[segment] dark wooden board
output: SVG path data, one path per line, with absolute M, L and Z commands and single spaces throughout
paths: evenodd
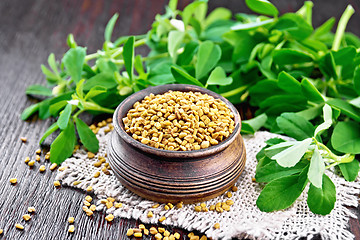
M 40 69 L 40 64 L 45 63 L 50 52 L 54 52 L 56 56 L 61 56 L 66 50 L 66 38 L 69 33 L 74 33 L 75 38 L 79 44 L 88 47 L 88 52 L 94 52 L 102 46 L 105 24 L 115 11 L 120 13 L 119 22 L 115 30 L 115 36 L 145 33 L 150 27 L 156 13 L 161 13 L 167 1 L 163 0 L 136 0 L 132 1 L 118 0 L 101 1 L 97 0 L 60 0 L 56 1 L 42 0 L 0 0 L 0 9 L 0 142 L 0 228 L 5 229 L 1 239 L 124 239 L 126 230 L 138 224 L 136 220 L 118 219 L 109 225 L 105 220 L 103 214 L 96 213 L 92 217 L 88 217 L 82 212 L 81 207 L 85 193 L 67 188 L 54 189 L 53 184 L 55 174 L 48 170 L 43 174 L 38 173 L 39 163 L 32 170 L 24 163 L 24 157 L 29 156 L 34 157 L 38 141 L 52 121 L 32 119 L 29 123 L 20 120 L 20 112 L 33 102 L 25 96 L 24 91 L 29 84 L 43 84 L 45 81 Z M 349 23 L 349 29 L 360 36 L 359 24 L 360 20 L 360 2 L 353 0 L 342 1 L 332 0 L 318 0 L 315 4 L 313 17 L 316 26 L 323 22 L 331 16 L 339 17 L 347 4 L 352 3 L 357 12 Z M 249 11 L 242 0 L 210 1 L 211 10 L 217 6 L 230 7 L 234 12 Z M 282 12 L 297 10 L 303 1 L 287 0 L 277 0 L 276 4 Z M 29 206 L 34 206 L 38 211 L 29 222 L 24 223 L 21 216 L 26 213 Z M 359 220 L 352 219 L 348 228 L 360 239 Z M 70 216 L 75 217 L 75 234 L 67 233 L 68 224 L 66 219 Z M 14 223 L 22 223 L 25 227 L 24 231 L 15 230 Z M 19 183 L 14 186 L 10 185 L 9 180 L 12 176 L 18 178 Z M 28 137 L 28 143 L 24 144 L 20 140 L 21 135 Z M 180 7 L 184 7 L 190 0 L 179 1 Z M 357 212 L 359 217 L 359 208 Z

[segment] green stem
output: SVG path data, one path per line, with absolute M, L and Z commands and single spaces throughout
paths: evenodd
M 322 143 L 318 142 L 314 137 L 313 139 L 315 143 L 318 147 L 323 149 L 324 150 L 328 153 L 328 157 L 329 157 L 335 161 L 335 162 L 331 164 L 328 166 L 329 168 L 338 164 L 343 163 L 347 163 L 351 162 L 355 159 L 355 155 L 351 154 L 348 153 L 342 156 L 339 156 L 333 153 L 327 146 Z
M 309 1 L 306 1 L 303 6 L 304 7 L 302 7 L 296 12 L 299 14 L 303 16 L 308 24 L 311 26 L 312 26 L 312 12 L 313 2 Z
M 115 58 L 122 54 L 123 52 L 123 47 L 119 47 L 121 48 L 117 48 L 119 49 L 111 55 L 111 58 Z M 135 47 L 141 46 L 145 44 L 146 44 L 146 39 L 144 39 L 146 38 L 135 41 L 134 46 Z
M 340 45 L 342 39 L 348 22 L 350 18 L 354 13 L 355 12 L 353 7 L 350 5 L 348 5 L 341 17 L 339 21 L 337 29 L 335 35 L 332 47 L 332 50 L 336 51 L 339 49 Z
M 73 119 L 77 118 L 81 113 L 85 111 L 84 109 L 78 111 L 73 115 Z
M 169 55 L 169 53 L 167 52 L 164 53 L 152 56 L 146 57 L 143 58 L 143 61 L 149 61 L 158 59 L 168 57 Z
M 221 94 L 221 96 L 226 97 L 224 98 L 230 97 L 242 92 L 248 88 L 248 87 L 249 86 L 245 85 L 243 86 L 242 86 L 233 90 L 226 92 Z

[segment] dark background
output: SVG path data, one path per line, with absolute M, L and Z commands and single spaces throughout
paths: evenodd
M 45 80 L 40 69 L 40 64 L 46 63 L 48 55 L 53 51 L 59 60 L 67 49 L 66 38 L 69 33 L 73 33 L 78 44 L 88 47 L 88 54 L 102 47 L 104 29 L 108 20 L 115 12 L 119 12 L 120 16 L 114 32 L 114 36 L 133 34 L 142 34 L 149 30 L 156 13 L 163 13 L 164 6 L 168 1 L 160 0 L 136 0 L 132 1 L 118 0 L 101 1 L 97 0 L 0 0 L 0 152 L 0 228 L 5 229 L 1 239 L 124 239 L 127 228 L 136 226 L 137 222 L 133 220 L 121 220 L 117 219 L 109 225 L 104 219 L 104 214 L 96 213 L 91 217 L 87 217 L 81 210 L 82 203 L 85 193 L 67 188 L 53 189 L 54 174 L 47 170 L 45 174 L 38 174 L 39 163 L 31 170 L 24 162 L 24 158 L 28 156 L 35 157 L 34 152 L 38 147 L 37 142 L 50 124 L 52 120 L 38 120 L 34 117 L 31 121 L 25 122 L 20 120 L 20 115 L 23 109 L 30 105 L 33 101 L 24 94 L 26 87 L 31 84 L 44 84 Z M 349 22 L 347 30 L 360 36 L 360 2 L 355 0 L 318 0 L 314 2 L 313 15 L 314 27 L 318 26 L 332 16 L 339 19 L 347 4 L 352 4 L 356 12 Z M 234 12 L 250 12 L 245 5 L 243 0 L 210 0 L 210 9 L 220 6 L 229 8 Z M 303 1 L 287 0 L 272 1 L 279 9 L 281 13 L 295 11 L 302 6 Z M 34 206 L 38 211 L 29 222 L 25 223 L 21 217 L 29 206 Z M 348 227 L 360 239 L 359 221 L 352 219 Z M 75 217 L 75 233 L 70 235 L 67 231 L 68 227 L 67 219 L 70 215 Z M 9 180 L 12 176 L 18 178 L 19 183 L 15 186 L 10 185 Z M 22 223 L 25 227 L 24 231 L 15 230 L 15 223 Z M 24 144 L 19 140 L 22 135 L 28 137 L 28 143 Z M 178 6 L 182 8 L 191 1 L 180 1 Z

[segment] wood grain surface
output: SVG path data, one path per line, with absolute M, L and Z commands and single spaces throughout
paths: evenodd
M 115 36 L 145 33 L 150 27 L 156 13 L 162 13 L 167 0 L 135 0 L 131 1 L 119 0 L 102 1 L 98 0 L 25 0 L 0 0 L 0 7 L 0 125 L 0 228 L 5 229 L 0 239 L 126 239 L 125 234 L 127 229 L 140 223 L 134 220 L 117 219 L 112 223 L 106 223 L 103 213 L 97 213 L 90 217 L 86 216 L 81 209 L 82 202 L 86 193 L 67 188 L 54 189 L 53 184 L 55 174 L 48 170 L 44 173 L 39 173 L 39 162 L 31 169 L 24 163 L 24 159 L 27 155 L 34 159 L 38 141 L 52 120 L 38 120 L 34 118 L 30 121 L 24 122 L 20 120 L 20 115 L 23 110 L 33 102 L 23 93 L 29 84 L 44 84 L 45 80 L 40 69 L 40 64 L 45 63 L 49 54 L 53 52 L 60 57 L 67 50 L 66 43 L 66 38 L 69 33 L 73 33 L 77 42 L 81 45 L 88 47 L 88 53 L 93 52 L 102 47 L 104 29 L 107 21 L 115 12 L 119 12 L 120 16 L 118 23 L 114 32 Z M 360 36 L 360 2 L 355 0 L 319 0 L 315 2 L 313 18 L 316 26 L 323 22 L 331 16 L 339 18 L 346 5 L 352 3 L 357 12 L 350 21 L 348 29 Z M 210 9 L 219 6 L 227 7 L 236 12 L 249 12 L 242 0 L 226 0 L 218 1 L 212 0 L 210 4 Z M 287 0 L 279 0 L 274 2 L 282 13 L 288 11 L 296 11 L 303 1 Z M 351 219 L 349 223 L 349 229 L 360 239 L 359 220 Z M 29 206 L 34 206 L 37 210 L 30 221 L 25 223 L 21 216 L 26 213 Z M 75 217 L 75 233 L 69 235 L 67 219 L 71 216 Z M 15 229 L 15 223 L 21 223 L 26 227 L 23 231 Z M 18 178 L 18 183 L 14 186 L 9 183 L 9 179 L 14 177 Z M 180 8 L 184 7 L 190 0 L 179 1 Z M 20 140 L 21 135 L 27 137 L 28 142 L 24 144 Z M 184 234 L 188 233 L 180 229 L 176 229 Z M 42 155 L 41 162 L 45 162 Z M 360 211 L 356 209 L 358 217 Z M 47 168 L 50 163 L 46 162 Z M 166 228 L 171 231 L 170 227 Z

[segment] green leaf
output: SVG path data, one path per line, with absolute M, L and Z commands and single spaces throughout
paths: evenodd
M 76 125 L 79 136 L 82 143 L 89 151 L 94 153 L 98 152 L 99 148 L 99 142 L 96 136 L 93 132 L 88 126 L 87 124 L 80 119 L 76 117 L 75 122 L 76 120 Z
M 135 38 L 136 37 L 132 36 L 128 38 L 128 39 L 124 44 L 123 51 L 123 55 L 125 68 L 129 76 L 130 80 L 134 79 L 133 78 L 134 66 L 133 67 L 134 61 L 134 46 Z
M 39 107 L 40 103 L 36 103 L 38 104 L 34 104 L 28 107 L 22 112 L 21 116 L 21 120 L 26 120 L 32 115 L 39 110 Z
M 85 98 L 84 97 L 83 87 L 85 79 L 81 79 L 77 85 L 76 83 L 76 92 L 77 96 L 81 99 Z
M 232 13 L 229 9 L 221 7 L 214 9 L 207 17 L 205 21 L 205 26 L 209 26 L 212 23 L 218 20 L 226 20 L 231 19 Z
M 69 100 L 64 100 L 57 102 L 50 105 L 49 110 L 50 114 L 55 117 L 56 116 L 58 116 L 59 112 L 67 105 L 68 101 Z
M 62 60 L 62 62 L 64 65 L 66 69 L 67 74 L 71 76 L 72 80 L 76 83 L 80 82 L 82 70 L 84 64 L 86 52 L 86 49 L 82 47 L 75 47 L 77 48 L 72 48 L 67 51 L 64 56 Z
M 266 148 L 264 152 L 267 157 L 271 158 L 281 152 L 290 147 L 296 145 L 294 144 L 299 143 L 296 141 L 284 141 L 274 144 L 273 143 L 270 147 Z
M 305 78 L 303 78 L 303 80 L 301 81 L 302 93 L 305 94 L 303 95 L 309 99 L 307 100 L 317 103 L 322 103 L 325 101 L 323 96 L 322 95 L 315 86 L 311 83 L 309 79 Z
M 107 92 L 106 88 L 105 88 L 101 86 L 96 86 L 92 88 L 91 88 L 89 92 L 86 95 L 84 99 L 87 100 L 92 98 L 100 94 Z
M 347 121 L 349 122 L 338 122 L 334 129 L 333 133 L 331 137 L 331 142 L 334 149 L 338 151 L 343 153 L 358 154 L 360 153 L 360 123 L 351 121 Z
M 69 103 L 68 103 L 63 111 L 60 115 L 57 121 L 57 123 L 60 129 L 63 130 L 67 127 L 70 117 L 72 110 L 72 105 Z
M 324 122 L 318 126 L 315 130 L 314 136 L 316 137 L 317 135 L 322 133 L 324 131 L 331 127 L 332 123 L 332 111 L 331 107 L 327 104 L 325 104 L 323 108 L 323 114 Z
M 269 19 L 267 20 L 254 22 L 244 23 L 238 23 L 236 24 L 231 27 L 231 30 L 235 31 L 246 30 L 250 30 L 265 26 L 270 24 L 274 22 L 274 20 L 273 19 Z
M 309 62 L 313 62 L 313 56 L 303 51 L 296 50 L 287 48 L 282 48 L 284 49 L 274 50 L 273 55 L 273 59 L 274 63 L 275 63 L 282 66 L 287 65 L 305 63 Z
M 267 183 L 279 178 L 292 175 L 295 174 L 299 173 L 309 164 L 305 162 L 307 161 L 301 161 L 293 167 L 289 168 L 285 168 L 276 163 L 276 161 L 271 160 L 271 162 L 270 162 L 264 166 L 256 170 L 256 174 L 255 176 L 256 182 L 262 182 Z
M 325 165 L 321 155 L 319 151 L 317 146 L 316 145 L 310 162 L 310 165 L 308 173 L 308 178 L 309 180 L 315 187 L 320 188 L 322 187 L 322 183 L 323 175 L 325 171 Z
M 360 168 L 359 161 L 355 159 L 351 162 L 347 163 L 342 163 L 338 165 L 342 174 L 345 179 L 345 180 L 350 181 L 355 181 L 358 175 L 359 170 Z
M 206 85 L 218 85 L 223 86 L 231 84 L 233 80 L 232 77 L 227 77 L 225 72 L 222 67 L 218 66 L 212 71 L 207 81 Z
M 314 38 L 318 38 L 324 35 L 329 33 L 334 25 L 335 21 L 335 19 L 336 18 L 332 17 L 325 22 L 325 23 L 320 26 L 314 31 L 312 35 Z
M 198 50 L 196 66 L 195 65 L 196 78 L 199 79 L 203 78 L 205 76 L 215 67 L 221 56 L 221 50 L 219 46 L 210 41 L 206 41 L 202 43 L 201 43 Z
M 276 160 L 279 165 L 283 167 L 292 167 L 296 165 L 297 164 L 308 149 L 311 143 L 312 143 L 312 140 L 313 139 L 309 138 L 302 141 L 298 142 L 297 142 L 292 146 L 286 149 L 272 157 L 272 159 Z
M 61 79 L 60 77 L 56 75 L 45 66 L 43 65 L 41 65 L 41 68 L 42 72 L 46 77 L 46 78 L 50 84 L 54 84 L 58 83 L 59 79 Z
M 196 12 L 198 8 L 201 8 L 201 5 L 206 5 L 207 3 L 207 1 L 203 0 L 197 0 L 199 1 L 195 1 L 187 5 L 184 9 L 182 13 L 182 19 L 184 23 L 185 27 L 187 26 L 190 20 L 190 19 L 195 12 Z
M 246 0 L 246 5 L 253 11 L 257 13 L 271 16 L 275 17 L 278 16 L 279 13 L 277 9 L 273 4 L 266 0 Z
M 260 210 L 266 212 L 270 212 L 284 209 L 290 207 L 301 194 L 303 191 L 307 183 L 307 179 L 306 175 L 307 171 L 306 167 L 302 172 L 302 173 L 290 176 L 287 176 L 276 179 L 267 184 L 260 194 L 256 202 L 257 205 Z
M 41 119 L 45 119 L 50 117 L 51 115 L 49 109 L 50 105 L 50 101 L 53 99 L 47 99 L 39 103 L 39 118 Z
M 178 0 L 170 0 L 168 5 L 170 9 L 174 12 L 178 9 L 177 8 Z
M 279 74 L 278 79 L 278 86 L 283 90 L 288 93 L 297 94 L 301 94 L 301 86 L 300 82 L 293 77 L 289 74 L 283 71 Z
M 360 67 L 358 66 L 355 68 L 353 81 L 354 87 L 354 89 L 359 96 L 360 94 Z
M 342 114 L 344 114 L 349 117 L 359 122 L 360 122 L 360 110 L 352 106 L 352 105 L 345 101 L 341 99 L 337 98 L 338 99 L 330 99 L 326 102 L 332 107 L 334 107 L 340 109 Z
M 102 58 L 97 59 L 96 61 L 96 65 L 101 73 L 107 73 L 114 74 L 114 72 L 118 72 L 119 69 L 117 67 L 112 61 L 113 60 L 105 59 L 101 57 Z
M 185 33 L 181 31 L 175 30 L 174 30 L 169 33 L 168 42 L 168 51 L 170 55 L 173 59 L 173 62 L 176 62 L 177 56 L 177 52 L 182 42 L 185 35 Z
M 26 94 L 31 95 L 37 95 L 48 96 L 52 96 L 52 91 L 48 88 L 44 86 L 40 85 L 29 85 L 26 90 Z
M 308 193 L 307 203 L 311 211 L 316 214 L 326 215 L 329 214 L 334 207 L 336 200 L 336 189 L 334 184 L 328 176 L 324 174 L 323 177 L 322 183 L 322 187 L 318 188 L 311 184 Z
M 287 135 L 296 139 L 297 140 L 303 140 L 312 137 L 314 132 L 314 126 L 308 121 L 295 113 L 284 113 L 277 117 L 276 120 L 277 124 L 282 131 Z
M 190 64 L 193 59 L 195 54 L 198 49 L 199 44 L 193 40 L 185 45 L 183 53 L 180 54 L 177 59 L 177 64 L 180 65 L 186 65 Z
M 298 115 L 306 119 L 307 120 L 311 120 L 315 118 L 320 115 L 321 115 L 321 110 L 322 104 L 321 106 L 320 104 L 315 106 L 304 110 L 296 113 Z
M 56 122 L 52 124 L 46 131 L 43 135 L 39 142 L 39 145 L 41 145 L 44 140 L 50 135 L 58 129 L 59 129 L 59 127 L 57 123 L 58 122 Z
M 48 63 L 50 67 L 56 76 L 59 76 L 60 75 L 58 71 L 58 68 L 56 63 L 55 56 L 53 53 L 51 53 L 48 58 Z
M 75 145 L 76 138 L 74 125 L 72 121 L 69 121 L 66 128 L 61 132 L 51 145 L 50 150 L 50 159 L 52 163 L 56 163 L 59 164 L 63 162 L 65 160 L 72 155 Z
M 332 52 L 329 52 L 320 59 L 319 63 L 319 67 L 323 74 L 326 75 L 329 79 L 332 78 L 337 79 L 338 77 L 337 75 L 335 61 Z
M 266 123 L 267 119 L 268 119 L 266 114 L 264 113 L 262 114 L 249 120 L 242 121 L 241 126 L 241 130 L 242 134 L 253 134 L 258 130 Z
M 105 41 L 111 42 L 111 38 L 114 27 L 119 15 L 117 14 L 119 13 L 115 13 L 112 17 L 107 24 L 105 29 L 104 36 Z
M 98 86 L 102 87 L 106 89 L 110 89 L 116 87 L 117 85 L 117 83 L 115 79 L 113 74 L 105 72 L 104 72 L 96 75 L 87 80 L 84 85 L 83 88 L 84 91 L 88 91 L 93 88 L 93 87 Z
M 171 72 L 173 76 L 178 83 L 187 84 L 198 85 L 196 86 L 204 87 L 203 84 L 193 77 L 183 70 L 177 67 L 173 66 L 171 68 Z

